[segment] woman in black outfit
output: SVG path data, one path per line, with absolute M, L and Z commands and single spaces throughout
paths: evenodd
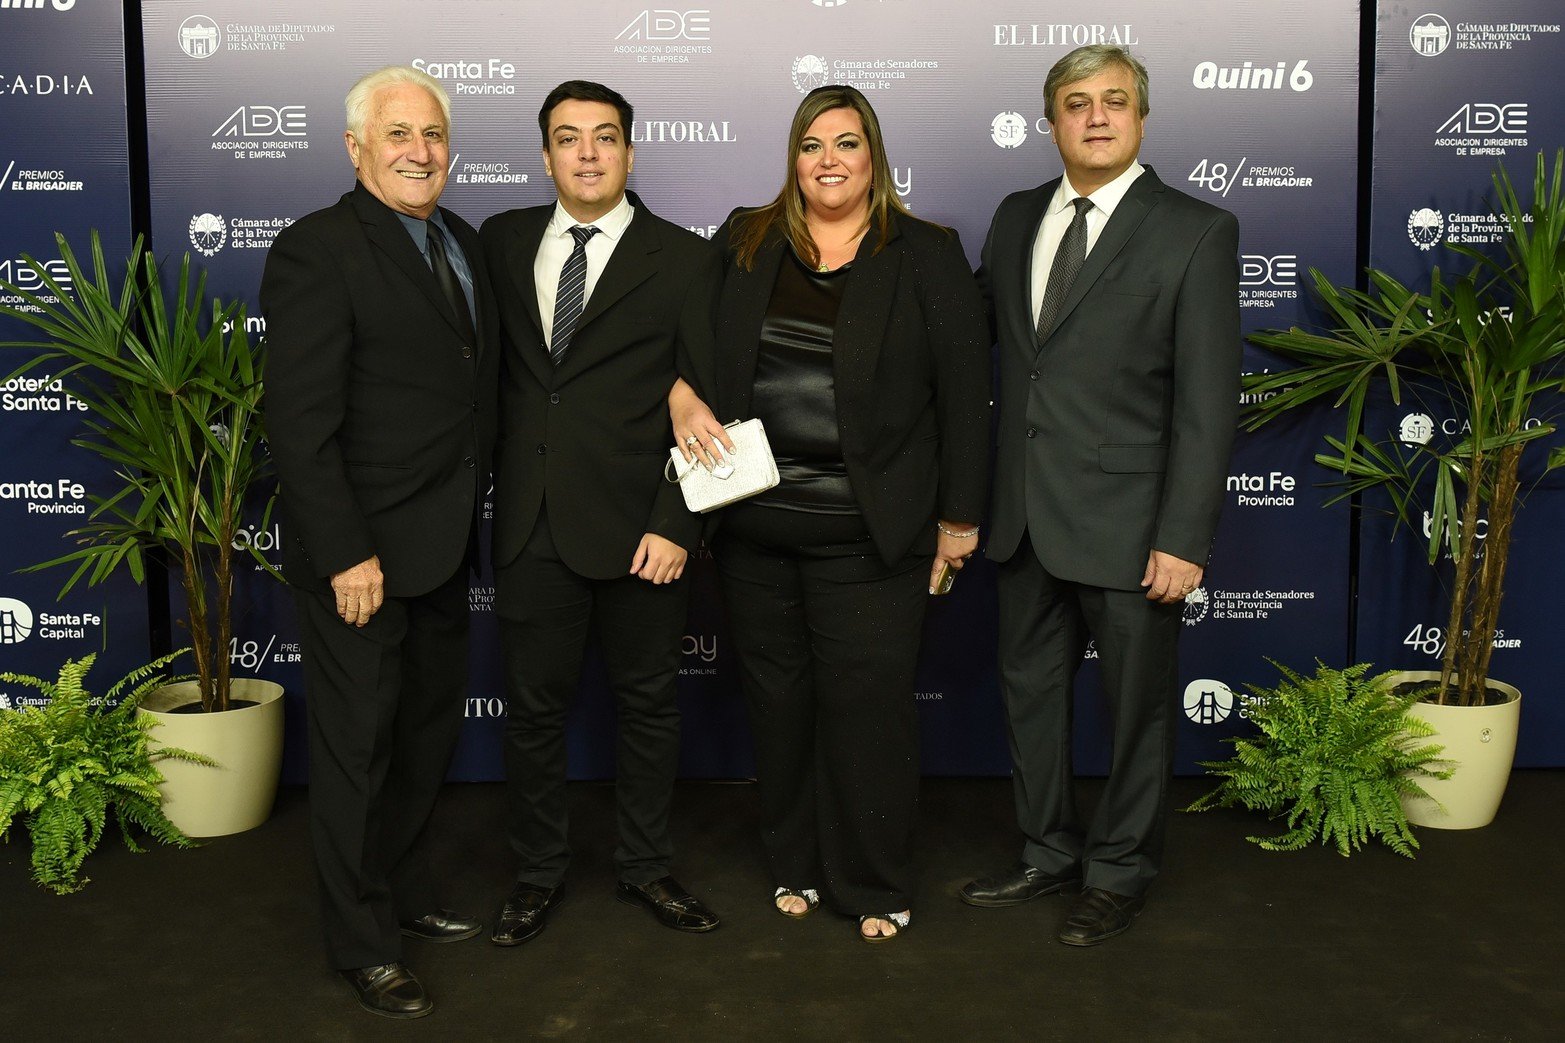
M 909 924 L 912 889 L 911 842 L 919 778 L 914 676 L 927 597 L 942 564 L 958 570 L 977 547 L 977 524 L 987 492 L 990 362 L 984 307 L 955 232 L 912 217 L 895 194 L 876 114 L 852 87 L 826 86 L 802 101 L 790 130 L 788 177 L 778 197 L 765 207 L 734 212 L 716 236 L 725 256 L 713 358 L 690 360 L 690 378 L 723 419 L 762 418 L 782 479 L 777 488 L 724 510 L 713 542 L 753 731 L 767 851 L 777 887 L 773 902 L 785 916 L 806 916 L 824 895 L 840 912 L 856 917 L 865 940 L 884 941 Z M 683 381 L 670 398 L 676 436 L 704 459 L 721 451 L 721 424 Z

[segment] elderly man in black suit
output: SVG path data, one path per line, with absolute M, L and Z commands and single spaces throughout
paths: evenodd
M 1067 945 L 1093 945 L 1129 929 L 1159 868 L 1167 815 L 1166 798 L 1178 712 L 1176 651 L 1184 597 L 1200 584 L 1218 516 L 1238 409 L 1237 221 L 1231 214 L 1166 186 L 1137 159 L 1149 107 L 1146 69 L 1123 48 L 1094 44 L 1072 51 L 1052 67 L 1045 84 L 1046 114 L 1064 165 L 1064 177 L 1005 198 L 995 215 L 979 271 L 997 333 L 1000 383 L 998 448 L 988 556 L 999 563 L 1001 684 L 1009 721 L 1018 821 L 1025 838 L 1019 867 L 966 885 L 960 897 L 975 906 L 1011 906 L 1081 881 L 1083 886 L 1057 937 Z M 1111 775 L 1093 818 L 1085 823 L 1076 810 L 1071 761 L 1073 683 L 1090 635 L 1095 640 L 1114 734 Z
M 300 615 L 309 719 L 311 816 L 328 952 L 368 1011 L 390 1017 L 420 1017 L 433 1009 L 420 981 L 402 964 L 401 936 L 443 943 L 474 937 L 482 924 L 440 908 L 424 842 L 428 819 L 460 731 L 466 686 L 468 580 L 494 436 L 499 324 L 475 230 L 438 204 L 449 164 L 449 100 L 438 82 L 413 68 L 391 66 L 360 79 L 347 96 L 347 148 L 358 183 L 333 206 L 306 216 L 280 234 L 269 252 L 261 289 L 270 349 L 265 377 L 268 437 L 280 479 L 286 572 Z
M 508 700 L 506 747 L 510 843 L 518 859 L 517 880 L 493 929 L 492 942 L 511 947 L 536 937 L 559 898 L 568 863 L 565 722 L 578 686 L 589 631 L 596 631 L 618 711 L 617 778 L 619 844 L 615 851 L 619 900 L 644 906 L 668 927 L 693 933 L 712 930 L 719 920 L 670 876 L 669 808 L 677 765 L 680 725 L 675 687 L 689 596 L 683 568 L 700 535 L 700 522 L 662 473 L 673 440 L 665 402 L 676 377 L 676 353 L 710 332 L 715 256 L 707 241 L 652 214 L 625 186 L 634 161 L 632 106 L 615 91 L 596 83 L 569 80 L 547 95 L 539 114 L 544 163 L 558 190 L 554 204 L 498 214 L 484 223 L 481 236 L 500 302 L 503 342 L 501 437 L 497 462 L 494 561 Z

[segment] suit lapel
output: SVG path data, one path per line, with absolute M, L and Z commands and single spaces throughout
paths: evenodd
M 457 319 L 438 284 L 430 268 L 396 213 L 358 184 L 349 196 L 370 241 L 389 258 L 420 291 L 432 307 L 454 331 L 461 333 Z
M 1033 247 L 1048 205 L 1060 183 L 1060 179 L 1056 179 L 1036 189 L 1024 200 L 1014 222 L 1015 236 L 1007 256 L 996 257 L 995 269 L 1009 284 L 1005 296 L 1017 303 L 1002 319 L 1010 325 L 1010 339 L 1012 343 L 1027 346 L 1029 358 L 1034 352 L 1036 339 L 1036 316 L 1031 298 L 1032 259 Z M 1003 344 L 1006 339 L 1003 335 L 1000 339 Z
M 478 343 L 473 346 L 476 358 L 481 358 L 485 343 L 493 326 L 495 317 L 487 270 L 480 241 L 467 224 L 450 211 L 442 208 L 446 221 L 446 226 L 455 238 L 465 257 L 473 279 L 474 325 Z
M 549 386 L 554 380 L 554 366 L 543 346 L 543 325 L 540 316 L 535 275 L 535 266 L 538 250 L 554 209 L 551 204 L 525 210 L 511 227 L 509 240 L 505 245 L 504 252 L 510 277 L 509 289 L 521 303 L 537 334 L 535 338 L 513 338 L 526 364 L 542 385 Z
M 1132 185 L 1118 205 L 1084 261 L 1062 305 L 1049 339 L 1039 350 L 1039 355 L 1055 339 L 1054 334 L 1062 328 L 1075 308 L 1092 288 L 1109 265 L 1129 241 L 1158 201 L 1163 186 L 1149 167 Z
M 728 359 L 718 374 L 718 400 L 721 411 L 720 421 L 748 418 L 750 414 L 761 330 L 781 263 L 788 248 L 781 236 L 771 234 L 756 252 L 752 269 L 746 271 L 736 263 L 730 263 L 719 305 L 716 342 L 722 347 L 718 357 Z
M 870 405 L 874 399 L 874 376 L 896 292 L 901 252 L 889 246 L 899 237 L 894 214 L 888 227 L 887 248 L 875 253 L 880 241 L 878 231 L 873 225 L 859 247 L 845 286 L 833 337 L 833 368 L 839 392 L 852 401 Z
M 658 270 L 657 255 L 662 246 L 651 214 L 639 200 L 633 200 L 634 210 L 632 219 L 595 284 L 578 324 L 577 335 L 634 288 L 653 276 Z

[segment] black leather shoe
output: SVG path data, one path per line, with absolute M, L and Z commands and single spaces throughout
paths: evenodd
M 405 1019 L 419 1018 L 430 1014 L 434 1008 L 419 980 L 400 961 L 389 964 L 339 971 L 353 990 L 361 1006 L 371 1013 L 390 1018 Z
M 716 929 L 720 924 L 719 919 L 698 899 L 688 892 L 669 875 L 646 884 L 637 885 L 621 881 L 617 886 L 617 900 L 629 904 L 640 904 L 647 908 L 666 926 L 676 930 L 692 933 L 700 933 Z
M 1125 896 L 1097 888 L 1087 887 L 1078 896 L 1058 935 L 1060 942 L 1075 946 L 1093 946 L 1128 930 L 1144 906 L 1145 898 Z
M 465 917 L 449 910 L 442 909 L 414 920 L 404 920 L 399 923 L 400 931 L 404 936 L 434 943 L 456 942 L 472 938 L 481 932 L 483 924 L 477 919 Z
M 1054 893 L 1075 882 L 1078 878 L 1074 876 L 1055 876 L 1035 867 L 1019 864 L 1016 868 L 992 877 L 981 878 L 966 885 L 959 892 L 960 899 L 967 904 L 978 907 L 1004 907 L 1018 905 L 1038 897 Z
M 546 924 L 547 912 L 561 900 L 563 887 L 549 887 L 528 883 L 517 883 L 502 907 L 490 939 L 494 944 L 502 946 L 515 946 L 530 940 L 541 932 Z

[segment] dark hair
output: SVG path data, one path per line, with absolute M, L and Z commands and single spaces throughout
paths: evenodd
M 826 85 L 810 91 L 797 108 L 788 136 L 785 180 L 777 197 L 770 203 L 735 219 L 730 240 L 739 266 L 749 270 L 763 241 L 775 227 L 787 238 L 800 258 L 813 268 L 820 256 L 805 224 L 805 209 L 794 166 L 803 140 L 814 121 L 825 112 L 847 108 L 859 115 L 872 164 L 868 222 L 876 227 L 881 239 L 875 250 L 883 249 L 891 214 L 910 215 L 896 192 L 878 118 L 863 93 L 848 85 Z
M 571 80 L 560 84 L 547 95 L 539 112 L 538 120 L 545 150 L 549 144 L 549 117 L 555 107 L 564 101 L 575 100 L 606 103 L 617 109 L 626 143 L 629 146 L 634 119 L 633 107 L 620 93 L 599 83 L 583 80 Z

